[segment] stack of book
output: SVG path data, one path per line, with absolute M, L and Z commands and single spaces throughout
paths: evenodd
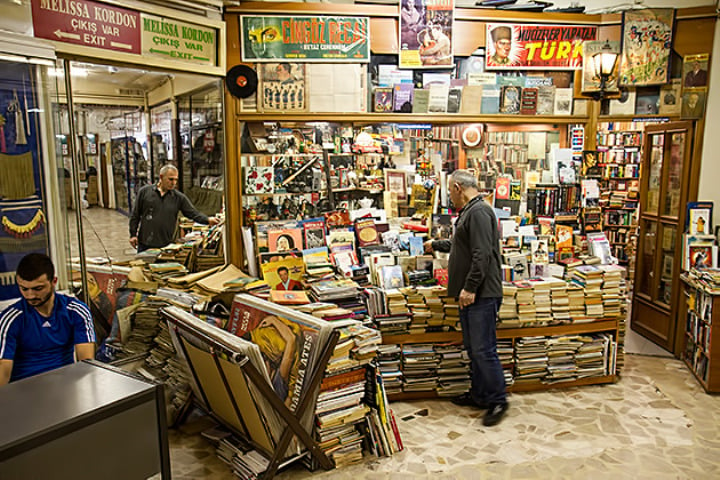
M 406 287 L 400 290 L 404 294 L 407 307 L 410 311 L 412 315 L 412 321 L 409 328 L 411 334 L 418 333 L 424 333 L 432 317 L 432 313 L 426 304 L 424 296 L 418 292 L 415 287 Z
M 561 336 L 548 338 L 548 373 L 543 382 L 549 384 L 576 380 L 577 366 L 575 360 L 575 356 L 577 349 L 584 343 L 577 337 L 572 337 Z
M 338 280 L 325 280 L 312 284 L 310 288 L 311 294 L 315 301 L 320 302 L 335 302 L 349 298 L 355 298 L 358 293 L 358 285 L 350 279 L 340 279 Z
M 591 335 L 593 336 L 583 337 L 583 345 L 579 347 L 576 356 L 576 361 L 578 369 L 578 378 L 601 376 L 606 375 L 610 351 L 610 345 L 614 343 L 609 335 Z
M 547 373 L 548 356 L 547 355 L 547 339 L 544 337 L 521 337 L 516 341 L 515 352 L 515 370 L 516 372 L 515 383 L 529 383 L 536 382 L 545 377 Z
M 444 325 L 444 305 L 441 296 L 446 295 L 446 288 L 438 285 L 433 286 L 425 286 L 417 287 L 417 291 L 422 295 L 425 303 L 431 315 L 426 323 L 429 325 Z
M 625 273 L 625 268 L 615 265 L 601 265 L 599 267 L 603 273 L 602 297 L 604 314 L 605 318 L 617 318 L 623 314 L 624 306 L 624 298 L 623 277 Z
M 514 351 L 512 339 L 497 339 L 497 353 L 502 366 L 506 385 L 509 386 L 514 383 Z
M 335 270 L 329 258 L 328 247 L 318 247 L 315 248 L 303 250 L 302 255 L 303 261 L 305 268 L 305 278 L 307 283 L 312 283 L 324 279 L 331 279 L 335 272 Z
M 154 280 L 161 282 L 166 282 L 168 278 L 177 277 L 187 274 L 188 272 L 187 268 L 182 264 L 174 262 L 166 262 L 164 263 L 153 263 L 148 266 Z
M 370 452 L 379 457 L 388 456 L 403 450 L 402 440 L 395 419 L 394 414 L 388 403 L 387 394 L 382 377 L 374 368 L 368 368 L 367 384 L 365 402 L 373 408 L 366 417 L 365 427 L 366 435 L 369 439 Z
M 437 367 L 438 383 L 437 392 L 438 396 L 445 397 L 453 397 L 458 396 L 468 391 L 471 385 L 469 359 L 466 353 L 460 345 L 435 345 L 435 352 L 439 360 Z
M 526 281 L 516 281 L 514 283 L 517 289 L 516 294 L 516 300 L 518 311 L 518 321 L 521 326 L 533 326 L 536 322 L 536 315 L 533 286 Z
M 387 344 L 378 346 L 378 354 L 377 358 L 378 364 L 378 370 L 382 378 L 387 394 L 402 393 L 402 388 L 401 349 L 398 344 Z
M 405 295 L 399 289 L 395 288 L 396 289 L 385 289 L 385 296 L 387 304 L 387 309 L 389 314 L 393 315 L 402 314 L 412 314 L 408 307 Z
M 512 282 L 503 282 L 503 297 L 501 306 L 498 313 L 499 328 L 510 328 L 519 327 L 520 323 L 518 319 L 516 296 L 517 288 Z
M 541 279 L 531 279 L 529 282 L 531 283 L 533 293 L 535 309 L 535 325 L 548 325 L 553 319 L 552 313 L 551 294 L 551 282 Z
M 403 388 L 404 392 L 423 391 L 436 391 L 438 379 L 437 374 L 438 357 L 435 354 L 434 349 L 432 344 L 404 344 L 402 348 Z
M 585 296 L 584 289 L 580 286 L 573 283 L 569 283 L 567 289 L 570 317 L 573 322 L 585 320 Z
M 575 319 L 576 322 L 581 321 L 594 321 L 603 317 L 603 306 L 602 293 L 603 273 L 596 265 L 583 265 L 576 268 L 572 275 L 571 281 L 583 287 L 585 294 L 586 318 L 582 320 Z
M 571 321 L 570 304 L 568 293 L 567 283 L 559 280 L 557 281 L 553 281 L 551 288 L 552 312 L 554 323 L 560 324 L 561 323 L 568 323 Z
M 459 331 L 461 330 L 459 310 L 459 306 L 455 297 L 445 295 L 445 296 L 440 297 L 443 304 L 443 313 L 444 311 L 443 321 L 441 329 L 444 330 L 453 330 Z
M 390 335 L 405 334 L 409 332 L 409 329 L 412 319 L 411 313 L 400 313 L 398 314 L 376 315 L 374 318 L 374 326 L 384 335 Z

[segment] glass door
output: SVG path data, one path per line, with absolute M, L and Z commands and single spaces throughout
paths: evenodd
M 679 298 L 677 286 L 681 267 L 682 243 L 679 239 L 684 230 L 685 207 L 692 189 L 690 183 L 698 180 L 690 178 L 691 139 L 693 130 L 691 122 L 680 122 L 647 127 L 643 171 L 648 173 L 642 180 L 641 193 L 640 231 L 631 324 L 631 328 L 669 350 L 673 350 L 674 334 L 676 328 L 675 313 L 678 307 Z

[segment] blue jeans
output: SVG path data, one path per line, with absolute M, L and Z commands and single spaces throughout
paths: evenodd
M 471 396 L 476 403 L 497 404 L 506 402 L 506 387 L 502 367 L 497 354 L 496 329 L 496 319 L 502 298 L 481 298 L 476 296 L 475 302 L 471 305 L 460 310 L 460 317 L 463 334 L 463 343 L 471 361 Z

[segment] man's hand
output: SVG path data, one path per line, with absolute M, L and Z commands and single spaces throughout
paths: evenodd
M 475 301 L 476 294 L 467 291 L 464 289 L 459 293 L 458 303 L 460 308 L 465 308 L 470 305 L 472 305 Z
M 213 216 L 208 218 L 208 223 L 211 227 L 220 223 L 220 221 L 217 217 Z
M 133 248 L 137 248 L 138 243 L 138 239 L 135 235 L 135 237 L 131 237 L 129 240 L 129 242 Z
M 424 242 L 424 249 L 425 253 L 433 253 L 433 251 L 432 240 L 427 240 L 429 241 Z

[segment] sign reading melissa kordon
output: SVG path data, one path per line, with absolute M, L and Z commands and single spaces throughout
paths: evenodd
M 240 25 L 242 52 L 242 60 L 250 62 L 276 62 L 283 59 L 299 62 L 312 62 L 333 63 L 347 62 L 358 63 L 369 62 L 370 53 L 369 36 L 369 19 L 365 17 L 293 16 L 240 16 Z

